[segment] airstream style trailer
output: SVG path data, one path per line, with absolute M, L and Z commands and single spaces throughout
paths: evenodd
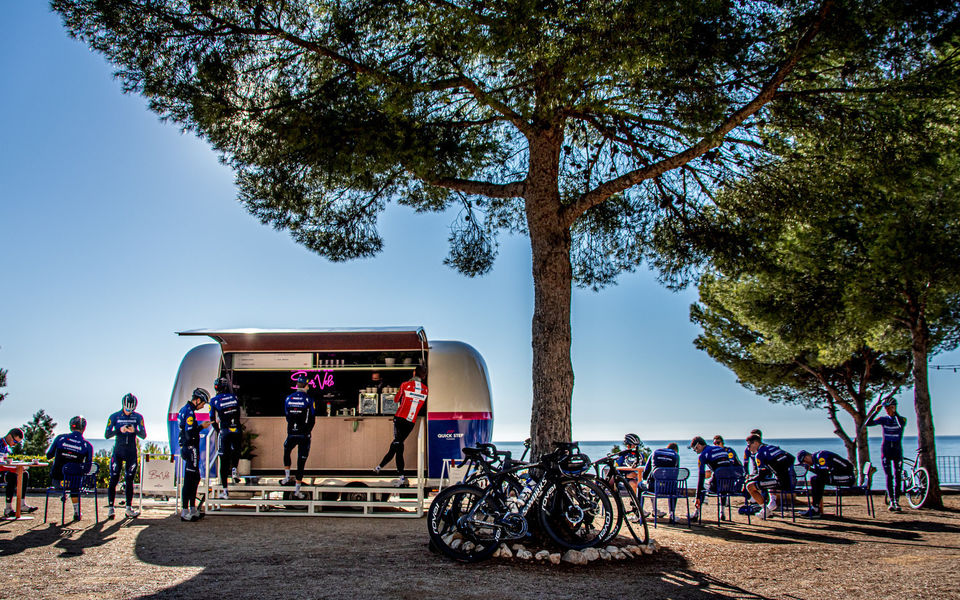
M 396 327 L 388 328 L 312 329 L 239 329 L 182 331 L 178 335 L 208 337 L 216 342 L 196 346 L 183 357 L 175 382 L 167 415 L 171 449 L 179 454 L 176 416 L 197 386 L 213 392 L 213 386 L 218 377 L 226 377 L 242 405 L 245 429 L 256 434 L 252 475 L 270 476 L 282 473 L 282 449 L 286 428 L 283 407 L 285 397 L 295 389 L 296 378 L 306 374 L 317 411 L 306 475 L 315 478 L 337 478 L 338 482 L 370 475 L 392 441 L 393 396 L 402 382 L 409 379 L 416 364 L 425 364 L 429 396 L 424 410 L 406 444 L 404 457 L 409 470 L 422 459 L 428 481 L 440 479 L 445 459 L 460 459 L 462 448 L 491 440 L 493 419 L 489 378 L 484 360 L 472 346 L 459 341 L 428 341 L 422 327 Z M 418 456 L 417 438 L 425 426 L 424 457 Z

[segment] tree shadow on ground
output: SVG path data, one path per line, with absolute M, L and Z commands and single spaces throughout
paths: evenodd
M 139 560 L 164 567 L 203 567 L 201 574 L 140 599 L 191 598 L 206 595 L 212 590 L 225 597 L 243 597 L 255 592 L 257 598 L 411 598 L 449 597 L 484 600 L 543 597 L 578 600 L 586 598 L 661 597 L 696 600 L 730 597 L 763 600 L 765 596 L 693 569 L 683 556 L 669 549 L 631 561 L 598 561 L 585 566 L 494 559 L 478 564 L 458 564 L 428 550 L 426 527 L 422 519 L 381 519 L 225 517 L 210 516 L 198 523 L 182 523 L 177 516 L 152 520 L 138 535 L 135 552 Z
M 801 529 L 769 520 L 749 524 L 736 522 L 732 523 L 728 522 L 722 526 L 695 526 L 691 532 L 695 534 L 737 543 L 795 544 L 818 543 L 840 545 L 852 545 L 855 541 L 807 529 Z
M 120 520 L 107 527 L 105 521 L 100 521 L 92 524 L 84 521 L 69 523 L 62 527 L 59 522 L 45 523 L 41 521 L 29 530 L 6 543 L 0 549 L 0 557 L 18 554 L 33 548 L 50 546 L 62 549 L 59 557 L 66 558 L 81 556 L 85 549 L 103 545 L 110 542 L 114 533 L 125 524 L 125 520 Z M 78 531 L 82 533 L 77 538 L 71 537 Z

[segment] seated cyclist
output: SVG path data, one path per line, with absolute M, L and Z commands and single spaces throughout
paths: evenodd
M 808 518 L 818 518 L 822 515 L 823 493 L 826 485 L 839 479 L 854 477 L 854 465 L 849 461 L 830 451 L 822 450 L 811 454 L 805 450 L 801 450 L 797 456 L 797 462 L 805 466 L 811 474 L 810 483 L 812 502 L 810 507 L 800 516 Z
M 678 444 L 671 442 L 664 448 L 654 450 L 649 457 L 644 467 L 644 489 L 649 490 L 653 489 L 653 475 L 656 470 L 662 468 L 679 468 L 679 459 Z M 669 499 L 670 519 L 671 523 L 675 522 L 675 509 L 677 498 L 673 497 Z M 664 517 L 666 514 L 658 510 L 657 513 L 658 517 Z
M 765 519 L 772 514 L 778 507 L 776 494 L 770 492 L 770 501 L 764 505 L 763 494 L 761 490 L 771 490 L 775 488 L 791 493 L 793 489 L 793 467 L 796 458 L 791 454 L 772 444 L 763 444 L 759 435 L 752 434 L 746 438 L 750 453 L 755 455 L 755 462 L 758 469 L 758 476 L 749 480 L 746 485 L 746 490 L 758 505 L 762 506 L 761 517 Z
M 718 468 L 725 467 L 739 467 L 739 463 L 734 452 L 728 449 L 718 446 L 708 445 L 702 436 L 695 436 L 688 447 L 692 449 L 698 454 L 698 480 L 695 495 L 696 496 L 694 513 L 691 517 L 692 521 L 698 519 L 700 514 L 700 508 L 708 491 L 716 492 L 716 483 L 713 475 L 706 481 L 706 471 L 709 466 L 710 471 L 715 473 Z
M 641 442 L 639 436 L 633 433 L 627 433 L 624 439 L 624 443 L 625 449 L 620 452 L 616 460 L 616 466 L 623 469 L 625 471 L 624 475 L 633 489 L 635 493 L 638 492 L 639 475 L 637 471 L 640 462 L 639 447 Z

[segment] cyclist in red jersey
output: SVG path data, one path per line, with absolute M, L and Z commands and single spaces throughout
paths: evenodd
M 395 397 L 398 408 L 393 420 L 394 426 L 394 437 L 388 451 L 374 471 L 377 474 L 392 458 L 396 457 L 396 463 L 399 474 L 398 487 L 403 487 L 407 485 L 404 469 L 404 442 L 414 427 L 419 412 L 427 400 L 428 388 L 422 381 L 426 372 L 421 364 L 415 368 L 413 377 L 402 384 Z

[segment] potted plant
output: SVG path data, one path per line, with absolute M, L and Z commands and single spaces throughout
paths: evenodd
M 254 441 L 259 435 L 250 431 L 248 428 L 244 427 L 242 431 L 242 435 L 240 451 L 240 457 L 237 468 L 239 474 L 243 476 L 249 476 L 251 472 L 252 460 L 255 456 L 256 447 Z

